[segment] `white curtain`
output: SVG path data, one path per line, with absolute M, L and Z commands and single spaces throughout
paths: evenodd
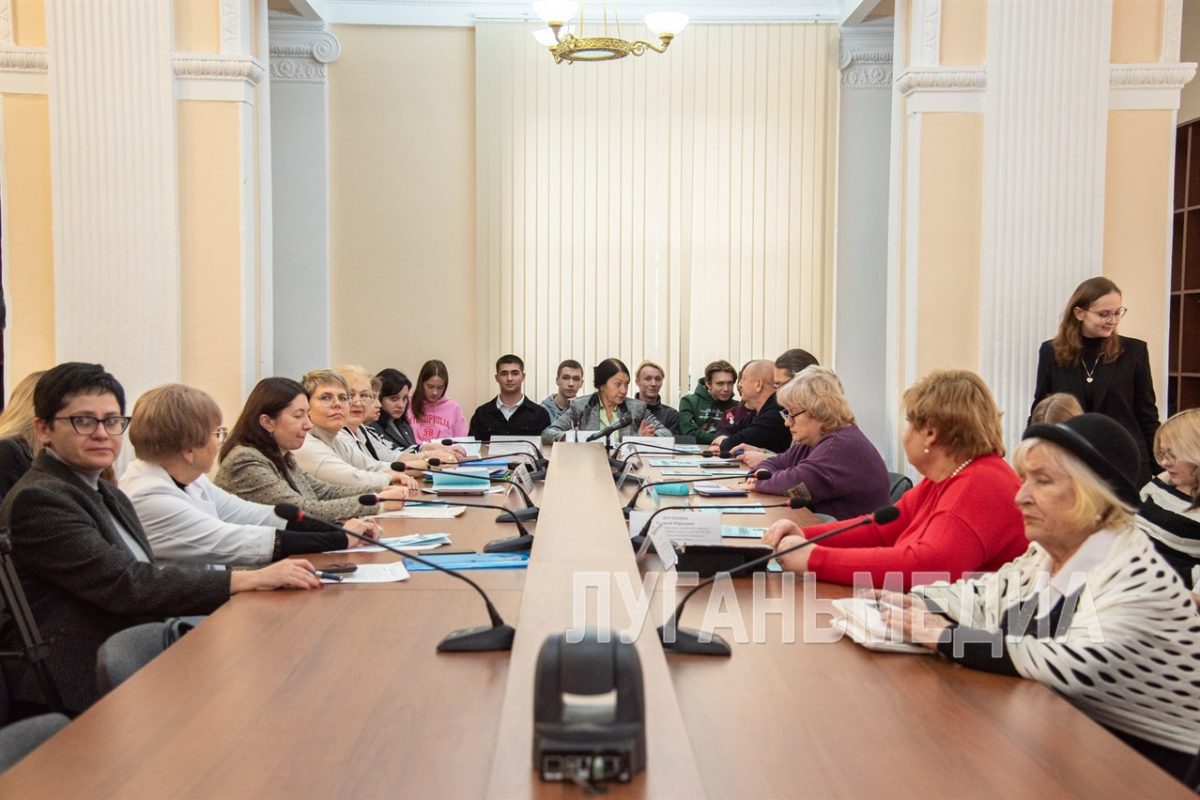
M 553 388 L 555 366 L 565 357 L 582 361 L 589 386 L 591 365 L 612 355 L 634 367 L 642 358 L 660 362 L 667 370 L 665 393 L 672 403 L 688 391 L 711 359 L 726 358 L 738 366 L 752 358 L 774 358 L 789 347 L 805 347 L 825 362 L 832 353 L 838 29 L 832 24 L 692 24 L 663 55 L 651 53 L 610 63 L 557 65 L 524 23 L 480 22 L 476 27 L 478 345 L 481 375 L 491 375 L 495 357 L 513 351 L 527 361 L 527 394 L 538 399 Z M 647 36 L 640 23 L 622 25 L 626 39 Z

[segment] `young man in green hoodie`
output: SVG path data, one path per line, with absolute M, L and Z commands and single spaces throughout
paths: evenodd
M 681 435 L 694 437 L 697 444 L 710 444 L 715 436 L 723 415 L 736 404 L 732 397 L 737 377 L 736 369 L 726 360 L 718 360 L 706 365 L 704 378 L 698 381 L 695 392 L 681 397 L 679 409 L 679 422 Z

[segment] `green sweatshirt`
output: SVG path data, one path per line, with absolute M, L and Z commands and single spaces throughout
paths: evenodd
M 715 436 L 723 414 L 735 405 L 736 401 L 732 398 L 722 403 L 715 401 L 706 386 L 704 380 L 699 379 L 694 393 L 683 396 L 680 401 L 679 412 L 681 434 L 685 436 L 694 436 L 698 444 L 710 444 Z

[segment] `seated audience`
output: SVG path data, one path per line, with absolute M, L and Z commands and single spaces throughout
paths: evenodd
M 523 390 L 525 376 L 523 360 L 515 355 L 509 354 L 500 357 L 496 363 L 495 379 L 498 386 L 498 396 L 476 408 L 470 422 L 469 435 L 476 439 L 484 440 L 494 436 L 538 436 L 549 426 L 551 421 L 546 409 L 526 397 Z
M 1030 424 L 1055 424 L 1083 414 L 1084 412 L 1078 400 L 1074 395 L 1063 393 L 1053 393 L 1045 397 L 1034 406 L 1030 419 Z
M 380 380 L 379 399 L 381 408 L 378 419 L 369 425 L 377 432 L 395 449 L 408 452 L 417 450 L 418 444 L 407 418 L 407 410 L 412 384 L 405 374 L 396 369 L 386 368 L 378 373 L 376 377 Z
M 705 366 L 704 378 L 698 380 L 694 393 L 683 396 L 680 401 L 679 416 L 680 433 L 684 436 L 691 436 L 700 445 L 711 444 L 724 413 L 737 404 L 732 398 L 737 376 L 735 368 L 727 361 L 717 360 Z
M 127 627 L 173 616 L 210 614 L 237 592 L 282 588 L 315 589 L 321 584 L 307 561 L 286 560 L 258 570 L 219 571 L 159 567 L 134 509 L 122 491 L 98 479 L 101 471 L 112 466 L 119 455 L 129 418 L 124 415 L 124 390 L 118 381 L 97 364 L 65 363 L 48 370 L 38 381 L 34 393 L 36 435 L 43 448 L 28 472 L 15 485 L 0 508 L 0 526 L 10 530 L 14 564 L 33 615 L 48 646 L 46 663 L 67 710 L 77 714 L 97 699 L 96 651 L 109 636 Z M 21 702 L 44 703 L 35 674 L 19 665 L 16 676 L 7 675 L 9 695 Z M 0 646 L 14 647 L 18 635 L 12 625 Z
M 1156 459 L 1164 470 L 1143 487 L 1139 522 L 1151 537 L 1160 555 L 1174 567 L 1189 587 L 1200 588 L 1200 473 L 1200 409 L 1193 408 L 1176 413 L 1157 429 L 1154 441 Z
M 793 348 L 786 351 L 774 361 L 774 386 L 777 390 L 806 368 L 810 366 L 819 366 L 818 360 L 811 354 L 805 350 L 798 348 Z
M 611 441 L 616 442 L 626 436 L 650 435 L 670 437 L 671 433 L 650 413 L 643 402 L 627 397 L 630 375 L 628 368 L 617 358 L 608 358 L 593 369 L 594 393 L 574 400 L 566 411 L 542 433 L 542 442 L 549 443 L 564 439 L 568 431 L 598 431 L 615 424 L 627 416 L 632 421 L 612 434 Z
M 772 457 L 747 445 L 739 445 L 731 450 L 751 470 L 761 468 L 771 471 L 771 478 L 749 482 L 748 486 L 758 492 L 801 499 L 811 511 L 841 519 L 863 514 L 890 503 L 890 483 L 887 470 L 880 454 L 856 425 L 840 381 L 831 369 L 813 366 L 804 370 L 778 390 L 778 397 L 784 408 L 784 420 L 792 435 L 793 445 L 783 453 Z
M 437 442 L 443 439 L 467 436 L 468 426 L 460 405 L 446 396 L 448 389 L 448 371 L 444 363 L 438 360 L 430 360 L 423 365 L 419 374 L 417 386 L 408 409 L 408 419 L 419 443 Z
M 309 399 L 309 418 L 313 425 L 312 433 L 295 453 L 296 462 L 304 472 L 324 482 L 344 486 L 372 486 L 377 490 L 393 484 L 415 489 L 419 484 L 412 478 L 391 468 L 391 463 L 373 460 L 360 448 L 352 433 L 346 429 L 350 415 L 349 386 L 340 374 L 329 370 L 315 370 L 303 375 L 301 383 Z M 358 408 L 361 422 L 362 406 Z
M 658 364 L 645 360 L 637 369 L 635 378 L 638 388 L 635 398 L 645 403 L 649 411 L 656 417 L 663 427 L 667 428 L 673 435 L 681 435 L 679 411 L 661 402 L 661 393 L 666 372 Z
M 0 415 L 0 501 L 31 466 L 34 458 L 40 450 L 40 444 L 34 430 L 34 414 L 33 395 L 34 387 L 44 372 L 38 371 L 26 376 L 14 388 L 6 405 Z
M 1016 496 L 1030 545 L 1026 553 L 991 575 L 922 587 L 908 595 L 882 593 L 886 621 L 911 640 L 967 667 L 1037 680 L 1067 699 L 1167 772 L 1182 780 L 1200 745 L 1200 670 L 1200 620 L 1182 582 L 1136 526 L 1134 514 L 1139 498 L 1135 483 L 1142 465 L 1138 444 L 1118 422 L 1098 414 L 1085 414 L 1056 425 L 1032 425 L 1014 454 L 1023 482 Z
M 1005 459 L 999 412 L 989 389 L 975 373 L 962 370 L 935 370 L 904 392 L 907 423 L 902 440 L 907 459 L 925 478 L 898 501 L 899 518 L 885 525 L 869 524 L 781 558 L 783 568 L 797 572 L 810 572 L 825 581 L 851 585 L 858 574 L 869 578 L 876 587 L 895 580 L 907 586 L 947 577 L 955 580 L 973 571 L 997 569 L 1023 552 L 1027 545 L 1022 530 L 1021 515 L 1012 500 L 1020 483 Z M 838 526 L 840 522 L 801 528 L 788 519 L 770 525 L 764 536 L 765 544 L 783 549 L 799 541 L 795 536 L 814 538 Z
M 337 448 L 347 445 L 352 441 L 373 469 L 382 469 L 381 464 L 390 470 L 390 463 L 400 461 L 417 468 L 424 468 L 428 457 L 436 456 L 447 462 L 457 460 L 456 454 L 439 442 L 426 444 L 421 447 L 422 455 L 406 452 L 393 447 L 369 427 L 369 423 L 377 419 L 381 408 L 378 397 L 382 382 L 357 365 L 342 365 L 336 370 L 346 383 L 348 400 L 345 430 L 349 438 L 339 435 L 333 444 Z
M 557 392 L 551 394 L 540 403 L 547 411 L 552 423 L 567 410 L 570 404 L 575 398 L 583 383 L 583 367 L 579 362 L 573 359 L 566 359 L 559 364 L 556 374 L 556 380 Z
M 301 447 L 313 425 L 309 418 L 309 402 L 303 386 L 291 379 L 274 377 L 261 380 L 251 392 L 220 453 L 220 463 L 214 484 L 245 500 L 268 505 L 290 503 L 313 515 L 328 519 L 344 519 L 363 516 L 385 510 L 378 505 L 361 505 L 358 499 L 361 494 L 377 495 L 380 500 L 401 501 L 408 495 L 407 487 L 391 486 L 380 490 L 377 482 L 354 486 L 334 485 L 307 475 L 297 465 L 293 453 Z
M 770 360 L 754 360 L 743 367 L 737 386 L 743 404 L 751 412 L 738 422 L 720 427 L 711 444 L 711 449 L 726 456 L 735 445 L 746 444 L 780 454 L 791 446 L 791 436 L 783 421 L 782 410 L 777 401 L 773 384 L 774 366 Z
M 169 384 L 148 391 L 136 401 L 128 433 L 136 455 L 120 478 L 120 488 L 130 500 L 159 563 L 185 565 L 263 565 L 293 555 L 340 549 L 361 544 L 359 540 L 305 522 L 286 522 L 275 514 L 272 506 L 242 500 L 213 485 L 207 476 L 227 435 L 217 403 L 203 391 L 179 384 Z M 376 523 L 359 519 L 345 521 L 347 529 L 376 538 L 381 530 Z

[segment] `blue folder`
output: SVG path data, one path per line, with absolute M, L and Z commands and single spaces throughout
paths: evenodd
M 446 568 L 456 570 L 523 569 L 527 567 L 530 553 L 520 552 L 518 553 L 472 553 L 439 555 L 435 554 L 423 555 L 421 557 Z M 405 567 L 410 571 L 434 571 L 433 567 L 405 558 Z

